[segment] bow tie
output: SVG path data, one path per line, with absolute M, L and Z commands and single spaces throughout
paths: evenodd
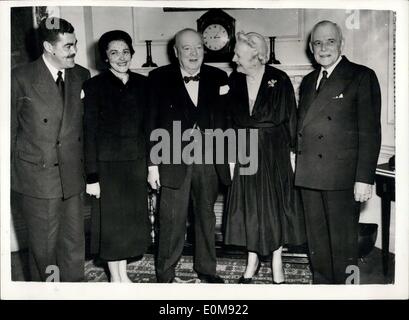
M 194 76 L 184 76 L 183 79 L 185 83 L 187 83 L 192 80 L 193 81 L 199 81 L 200 79 L 200 74 L 198 74 Z

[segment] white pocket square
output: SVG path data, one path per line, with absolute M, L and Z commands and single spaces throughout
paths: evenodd
M 333 99 L 343 99 L 344 95 L 343 97 L 343 93 L 342 93 L 337 96 L 333 97 Z
M 229 86 L 227 85 L 223 85 L 225 86 L 221 86 L 219 90 L 219 94 L 222 95 L 224 95 L 228 93 L 229 91 Z
M 81 90 L 80 97 L 80 99 L 83 99 L 85 96 L 85 94 L 83 90 Z

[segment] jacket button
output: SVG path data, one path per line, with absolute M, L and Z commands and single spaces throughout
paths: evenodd
M 44 121 L 42 122 L 47 123 L 48 121 L 48 119 L 46 118 L 42 120 Z
M 333 119 L 329 116 L 327 117 L 330 122 L 331 120 Z
M 324 137 L 321 133 L 318 137 L 318 139 L 322 139 Z
M 302 133 L 300 131 L 298 134 L 299 137 L 302 137 Z
M 323 157 L 322 154 L 318 154 L 318 157 L 321 158 Z
M 57 141 L 57 146 L 61 146 L 61 142 L 59 141 Z

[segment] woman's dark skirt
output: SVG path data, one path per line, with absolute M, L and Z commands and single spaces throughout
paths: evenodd
M 294 179 L 290 161 L 290 149 L 279 139 L 277 134 L 271 134 L 269 129 L 259 130 L 258 153 L 258 171 L 252 175 L 240 175 L 239 170 L 240 164 L 236 165 L 234 176 L 227 198 L 225 244 L 245 247 L 249 251 L 256 252 L 260 255 L 267 256 L 283 245 L 300 245 L 306 242 L 303 209 L 299 190 L 295 189 L 293 185 Z
M 146 164 L 145 159 L 138 159 L 138 160 L 115 162 L 99 162 L 99 176 L 100 180 L 101 196 L 99 200 L 93 198 L 92 207 L 92 216 L 91 253 L 97 253 L 101 259 L 108 260 L 122 260 L 144 254 L 151 242 L 150 235 L 151 228 L 148 216 L 148 211 L 146 173 Z

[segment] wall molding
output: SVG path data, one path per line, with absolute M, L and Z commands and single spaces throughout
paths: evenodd
M 269 41 L 269 36 L 276 36 L 276 42 L 289 41 L 303 41 L 305 36 L 304 27 L 304 9 L 296 9 L 286 8 L 282 9 L 276 8 L 238 8 L 236 9 L 222 9 L 227 13 L 236 19 L 236 32 L 244 29 L 248 31 L 254 31 L 264 35 L 267 42 Z M 170 11 L 165 11 L 160 7 L 132 7 L 132 16 L 133 38 L 135 46 L 145 46 L 145 40 L 152 40 L 152 46 L 162 46 L 167 45 L 177 31 L 187 27 L 197 30 L 196 20 L 209 9 L 203 8 L 203 11 L 193 10 L 192 11 L 186 10 L 180 11 L 176 10 Z M 288 26 L 283 26 L 283 23 L 279 24 L 274 23 L 277 18 L 284 19 Z M 154 19 L 149 19 L 149 15 L 153 15 L 157 17 L 158 14 L 162 15 L 158 22 Z M 266 30 L 274 30 L 274 34 L 266 34 Z M 252 14 L 257 14 L 258 19 L 254 19 Z M 150 8 L 153 12 L 148 12 Z

